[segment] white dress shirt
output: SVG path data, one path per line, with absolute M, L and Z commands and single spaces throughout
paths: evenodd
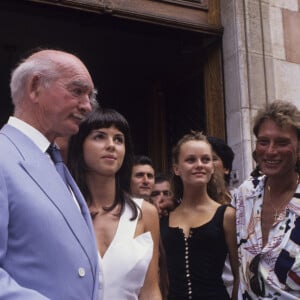
M 20 131 L 30 139 L 31 139 L 36 146 L 44 153 L 49 157 L 49 159 L 52 163 L 53 165 L 53 162 L 48 153 L 46 152 L 51 143 L 50 142 L 41 132 L 27 123 L 15 117 L 11 116 L 10 116 L 8 121 L 7 123 L 11 126 L 19 130 Z M 80 209 L 80 207 L 76 198 L 70 186 L 68 186 L 69 189 L 72 195 L 72 197 L 78 208 Z

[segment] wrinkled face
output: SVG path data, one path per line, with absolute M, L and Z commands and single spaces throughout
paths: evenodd
M 229 174 L 229 170 L 228 169 L 224 167 L 222 159 L 213 151 L 213 161 L 215 170 L 217 170 L 222 174 L 224 175 Z
M 87 172 L 105 176 L 115 176 L 115 175 L 121 167 L 124 159 L 125 153 L 125 139 L 123 133 L 119 131 L 116 127 L 113 126 L 109 128 L 101 128 L 91 131 L 89 135 L 86 138 L 83 144 L 83 155 L 87 170 Z
M 297 159 L 299 156 L 298 142 L 296 130 L 289 126 L 284 128 L 280 128 L 274 121 L 267 119 L 261 125 L 259 129 L 257 138 L 256 147 L 256 159 L 262 173 L 268 176 L 278 176 L 283 177 L 294 172 Z
M 151 194 L 151 201 L 156 207 L 160 216 L 167 214 L 168 211 L 172 210 L 175 206 L 175 204 L 173 194 L 171 190 L 170 183 L 167 181 L 162 181 L 164 182 L 156 183 L 155 182 L 154 187 Z
M 132 196 L 136 197 L 140 197 L 145 199 L 149 199 L 150 196 L 154 185 L 154 170 L 150 165 L 144 164 L 146 165 L 134 165 L 132 169 L 130 188 Z
M 31 95 L 36 103 L 35 108 L 36 108 L 35 115 L 38 124 L 37 127 L 50 141 L 57 137 L 74 135 L 79 129 L 79 125 L 85 117 L 87 113 L 91 111 L 90 99 L 94 96 L 94 86 L 90 75 L 84 65 L 80 61 L 74 60 L 70 60 L 65 68 L 60 68 L 60 78 L 52 81 L 45 85 L 41 83 L 36 86 L 34 84 Z
M 205 185 L 209 182 L 214 171 L 213 161 L 212 156 L 212 152 L 211 148 L 209 144 L 203 141 L 196 141 L 192 140 L 184 143 L 181 147 L 178 159 L 178 163 L 173 166 L 174 173 L 180 177 L 184 185 L 193 185 L 197 184 L 201 185 Z

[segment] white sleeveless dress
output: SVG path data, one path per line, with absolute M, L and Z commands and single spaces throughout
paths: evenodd
M 99 254 L 100 270 L 99 278 L 100 282 L 100 287 L 99 300 L 136 300 L 144 283 L 145 278 L 153 253 L 153 240 L 150 232 L 144 233 L 134 238 L 138 218 L 132 221 L 130 221 L 132 214 L 130 207 L 126 204 L 118 225 L 116 233 L 109 247 L 102 258 L 101 258 Z M 144 199 L 133 198 L 140 208 Z

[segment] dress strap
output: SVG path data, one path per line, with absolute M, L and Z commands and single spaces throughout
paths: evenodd
M 222 205 L 218 207 L 214 216 L 214 219 L 221 228 L 223 228 L 223 225 L 224 215 L 227 207 L 231 205 L 228 204 L 223 204 L 225 205 Z
M 128 237 L 133 238 L 135 233 L 137 222 L 139 218 L 140 214 L 140 212 L 138 209 L 138 215 L 136 219 L 132 220 L 130 220 L 132 217 L 132 211 L 129 205 L 126 202 L 122 215 L 121 215 L 118 227 L 116 234 L 116 240 L 127 239 Z M 132 199 L 136 204 L 140 209 L 144 200 L 139 198 L 132 198 Z

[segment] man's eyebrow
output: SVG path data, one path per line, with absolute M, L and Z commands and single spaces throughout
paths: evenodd
M 269 140 L 270 138 L 263 136 L 259 136 L 258 135 L 257 140 Z
M 85 82 L 81 80 L 74 80 L 72 81 L 68 83 L 67 82 L 67 87 L 78 86 L 82 88 L 87 89 L 91 87 Z
M 71 87 L 69 88 L 76 86 L 81 88 L 85 90 L 87 90 L 91 89 L 91 86 L 87 83 L 85 81 L 79 80 L 74 80 L 70 82 L 67 85 L 67 87 Z M 91 94 L 95 95 L 97 94 L 97 90 L 96 88 L 92 88 Z

